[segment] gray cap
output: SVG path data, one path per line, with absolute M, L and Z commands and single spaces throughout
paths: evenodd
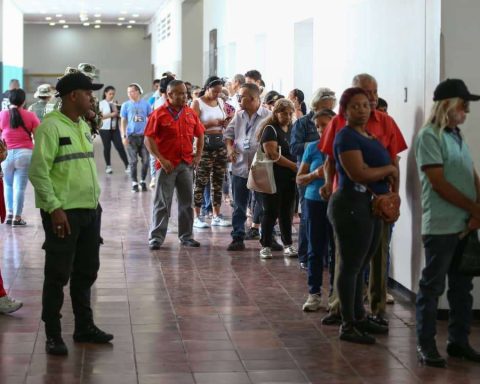
M 47 97 L 49 97 L 54 96 L 55 92 L 52 89 L 50 84 L 41 84 L 43 85 L 39 85 L 35 93 L 34 94 L 34 98 Z

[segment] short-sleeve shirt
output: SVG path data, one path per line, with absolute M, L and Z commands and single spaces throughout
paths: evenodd
M 289 142 L 290 144 L 291 127 L 289 127 L 288 131 L 284 132 L 282 128 L 275 125 L 269 125 L 264 128 L 261 139 L 262 149 L 263 151 L 263 143 L 271 141 L 276 141 L 281 149 L 281 155 L 291 161 L 296 162 L 295 157 L 291 154 L 290 149 Z M 287 182 L 295 179 L 296 174 L 290 169 L 284 166 L 280 166 L 275 162 L 273 167 L 274 171 L 275 182 Z
M 307 144 L 303 154 L 302 163 L 309 164 L 309 172 L 313 172 L 319 167 L 323 165 L 325 161 L 325 155 L 319 151 L 318 146 L 319 140 Z M 305 193 L 305 198 L 310 200 L 319 201 L 323 201 L 319 193 L 319 189 L 323 186 L 325 181 L 324 178 L 316 178 L 306 186 Z
M 380 141 L 374 138 L 364 136 L 349 126 L 346 126 L 336 135 L 334 143 L 334 156 L 336 163 L 336 169 L 339 176 L 338 189 L 350 190 L 365 191 L 365 185 L 359 184 L 350 179 L 341 164 L 339 157 L 341 153 L 349 151 L 357 150 L 361 151 L 364 163 L 370 168 L 382 167 L 393 163 L 389 153 L 380 142 Z M 389 192 L 389 186 L 386 180 L 380 180 L 367 185 L 368 188 L 376 194 L 384 194 Z
M 158 149 L 161 155 L 171 162 L 174 167 L 180 164 L 182 161 L 190 165 L 193 158 L 193 143 L 194 137 L 198 137 L 204 134 L 205 129 L 195 112 L 189 106 L 184 106 L 181 111 L 175 111 L 168 101 L 163 105 L 154 111 L 150 117 L 145 132 L 145 136 L 154 138 Z M 160 163 L 156 160 L 156 170 L 161 168 Z
M 388 151 L 392 159 L 395 159 L 398 154 L 408 148 L 404 138 L 400 130 L 394 120 L 388 114 L 375 110 L 371 114 L 367 123 L 367 132 L 376 138 Z M 323 133 L 319 144 L 319 148 L 321 152 L 328 156 L 333 157 L 334 153 L 333 149 L 335 137 L 342 128 L 346 126 L 346 121 L 345 117 L 339 114 L 334 117 L 330 122 Z
M 442 198 L 438 193 L 434 191 L 430 182 L 422 168 L 431 165 L 442 166 L 445 179 L 468 198 L 475 201 L 477 197 L 475 182 L 474 166 L 470 151 L 458 128 L 454 129 L 446 129 L 442 132 L 430 124 L 421 129 L 415 141 L 415 151 L 422 187 L 422 235 L 437 235 L 458 233 L 465 230 L 470 214 L 461 208 L 454 205 Z
M 144 131 L 147 124 L 148 117 L 152 111 L 150 104 L 145 99 L 141 99 L 135 103 L 131 100 L 127 101 L 122 104 L 120 116 L 128 120 L 126 136 L 135 135 L 144 135 Z
M 19 111 L 24 123 L 24 128 L 20 127 L 14 128 L 10 128 L 10 119 L 9 110 L 1 111 L 0 114 L 0 130 L 2 133 L 2 137 L 5 141 L 8 149 L 33 149 L 34 145 L 31 136 L 27 132 L 27 131 L 33 134 L 34 130 L 40 125 L 40 121 L 34 112 L 28 111 L 20 107 Z

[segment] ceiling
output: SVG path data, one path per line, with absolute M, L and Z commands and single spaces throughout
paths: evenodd
M 47 24 L 54 23 L 58 26 L 72 24 L 80 24 L 87 23 L 91 25 L 114 24 L 132 25 L 141 24 L 147 24 L 156 12 L 166 0 L 12 0 L 23 13 L 25 23 L 32 24 Z

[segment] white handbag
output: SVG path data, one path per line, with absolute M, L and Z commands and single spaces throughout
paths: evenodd
M 275 160 L 270 160 L 262 150 L 260 144 L 257 150 L 250 168 L 247 183 L 247 188 L 258 192 L 270 194 L 275 194 L 277 190 L 274 175 L 273 164 L 281 158 L 281 147 L 278 146 L 279 157 Z

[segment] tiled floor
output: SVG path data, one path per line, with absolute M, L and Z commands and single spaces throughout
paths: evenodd
M 103 175 L 103 161 L 98 160 L 103 193 L 101 199 L 104 210 L 103 233 L 105 244 L 101 250 L 101 269 L 93 294 L 96 322 L 102 328 L 115 334 L 112 345 L 97 346 L 72 343 L 72 311 L 67 297 L 64 307 L 63 330 L 70 353 L 67 358 L 47 356 L 44 351 L 45 336 L 40 318 L 43 270 L 42 233 L 38 212 L 33 208 L 32 189 L 29 185 L 25 216 L 29 227 L 15 229 L 4 226 L 0 229 L 0 243 L 3 250 L 1 269 L 7 286 L 13 296 L 24 301 L 24 307 L 13 315 L 0 317 L 0 384 L 35 383 L 192 384 L 295 383 L 480 383 L 480 366 L 452 359 L 447 370 L 419 367 L 415 361 L 414 308 L 398 296 L 397 303 L 389 307 L 390 335 L 379 337 L 376 346 L 359 346 L 337 341 L 337 327 L 326 327 L 319 324 L 324 312 L 305 314 L 300 310 L 306 295 L 306 275 L 297 266 L 297 261 L 277 255 L 273 260 L 263 261 L 257 257 L 257 242 L 249 242 L 246 252 L 226 253 L 230 228 L 196 231 L 196 237 L 203 245 L 198 249 L 181 249 L 177 241 L 174 227 L 161 251 L 149 252 L 147 245 L 147 230 L 150 219 L 151 192 L 131 194 L 128 180 L 118 163 L 114 164 L 114 175 Z M 472 333 L 472 344 L 480 346 L 479 329 L 477 324 Z M 445 339 L 445 322 L 440 322 L 440 345 L 443 349 Z M 97 147 L 97 159 L 101 153 Z

